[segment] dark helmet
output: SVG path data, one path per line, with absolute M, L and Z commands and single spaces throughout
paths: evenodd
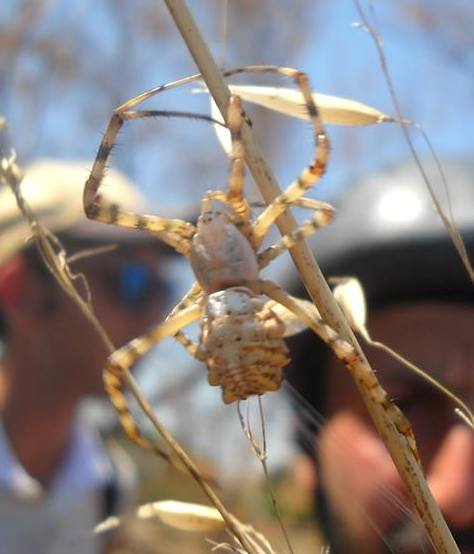
M 435 209 L 430 195 L 414 162 L 403 163 L 347 186 L 340 197 L 335 201 L 336 215 L 333 223 L 313 236 L 309 243 L 325 276 L 355 276 L 361 281 L 367 297 L 369 309 L 404 300 L 443 299 L 465 302 L 474 301 L 474 287 Z M 324 364 L 328 351 L 324 344 L 315 337 L 306 332 L 289 340 L 292 362 L 287 370 L 287 380 L 315 407 L 324 414 Z M 449 194 L 454 220 L 464 239 L 469 257 L 474 253 L 474 162 L 464 159 L 441 160 L 448 182 Z M 423 163 L 444 212 L 448 213 L 447 195 L 434 161 Z M 304 289 L 295 270 L 285 287 L 294 296 L 305 297 Z

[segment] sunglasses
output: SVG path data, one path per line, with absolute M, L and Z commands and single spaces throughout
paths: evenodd
M 157 303 L 164 304 L 169 295 L 171 287 L 170 283 L 159 273 L 155 267 L 140 261 L 128 261 L 120 264 L 115 264 L 112 266 L 99 264 L 93 270 L 94 276 L 103 283 L 103 287 L 106 292 L 125 309 L 129 311 L 136 311 L 148 309 L 152 307 L 156 307 Z
M 115 248 L 110 252 L 100 253 L 100 255 L 81 256 L 74 261 L 70 261 L 73 272 L 78 273 L 85 273 L 86 278 L 91 277 L 101 285 L 101 289 L 123 308 L 132 312 L 156 307 L 158 303 L 165 309 L 172 289 L 171 282 L 164 277 L 163 267 L 167 265 L 166 260 L 160 259 L 160 270 L 156 261 L 156 252 L 152 252 L 151 261 L 149 256 L 150 250 L 144 250 L 145 260 L 148 254 L 148 262 L 138 257 L 132 249 Z M 29 265 L 39 275 L 48 280 L 52 278 L 36 248 L 34 247 L 26 250 L 23 254 Z M 89 243 L 67 241 L 67 252 L 80 253 L 98 249 Z

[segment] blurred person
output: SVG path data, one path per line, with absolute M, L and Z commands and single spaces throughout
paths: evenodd
M 94 526 L 108 516 L 126 509 L 133 502 L 135 473 L 131 461 L 122 453 L 107 447 L 97 431 L 77 414 L 81 400 L 88 395 L 104 395 L 102 372 L 108 353 L 100 337 L 72 299 L 63 291 L 45 266 L 33 241 L 27 241 L 31 231 L 19 212 L 11 191 L 3 189 L 0 193 L 0 337 L 2 344 L 0 366 L 0 554 L 95 554 L 105 551 L 104 539 L 90 535 Z M 69 255 L 107 245 L 114 245 L 113 249 L 99 254 L 84 256 L 70 266 L 73 273 L 84 273 L 89 285 L 95 314 L 116 346 L 122 345 L 158 321 L 163 312 L 168 290 L 163 268 L 163 258 L 169 251 L 146 233 L 129 231 L 87 220 L 82 210 L 82 191 L 88 174 L 87 163 L 43 160 L 28 168 L 22 186 L 23 194 L 40 221 L 58 236 Z M 143 200 L 130 181 L 117 171 L 111 170 L 106 179 L 105 196 L 132 210 L 143 210 Z
M 474 403 L 474 287 L 437 214 L 415 165 L 406 163 L 349 186 L 336 204 L 335 222 L 314 236 L 311 246 L 326 276 L 354 276 L 360 279 L 367 297 L 369 331 L 374 340 L 383 342 L 432 375 L 472 407 Z M 421 523 L 404 511 L 409 503 L 394 465 L 375 429 L 348 372 L 317 337 L 307 331 L 289 341 L 293 359 L 287 373 L 298 425 L 297 438 L 302 451 L 295 468 L 299 483 L 314 495 L 317 521 L 333 554 L 380 554 L 388 552 L 410 553 L 431 551 Z M 445 517 L 462 552 L 474 554 L 474 433 L 455 415 L 452 401 L 383 352 L 366 346 L 362 340 L 362 346 L 383 387 L 412 423 L 428 484 Z M 449 188 L 455 221 L 463 236 L 472 259 L 474 240 L 474 163 L 463 160 L 449 160 L 442 164 L 449 178 Z M 288 288 L 295 296 L 304 296 L 302 285 L 294 280 Z M 436 168 L 432 165 L 427 167 L 436 186 Z M 445 200 L 445 191 L 438 188 L 440 197 Z

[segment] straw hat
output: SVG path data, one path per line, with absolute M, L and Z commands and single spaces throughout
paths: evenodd
M 23 197 L 41 223 L 54 233 L 66 233 L 73 238 L 102 242 L 137 240 L 150 240 L 150 236 L 142 231 L 120 229 L 116 226 L 92 221 L 86 218 L 83 210 L 82 195 L 91 164 L 87 161 L 74 161 L 42 159 L 27 167 L 21 186 Z M 0 264 L 25 247 L 32 233 L 28 223 L 18 209 L 14 196 L 8 187 L 0 189 Z M 117 170 L 109 169 L 100 192 L 106 203 L 117 203 L 128 211 L 144 212 L 145 201 L 129 179 Z

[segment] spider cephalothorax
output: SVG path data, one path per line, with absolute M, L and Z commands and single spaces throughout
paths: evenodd
M 218 211 L 211 211 L 205 210 L 198 220 L 196 232 L 191 243 L 190 258 L 191 265 L 198 282 L 205 293 L 209 293 L 221 290 L 230 286 L 240 285 L 246 281 L 254 281 L 258 279 L 259 269 L 256 254 L 249 241 L 237 227 L 230 216 Z

